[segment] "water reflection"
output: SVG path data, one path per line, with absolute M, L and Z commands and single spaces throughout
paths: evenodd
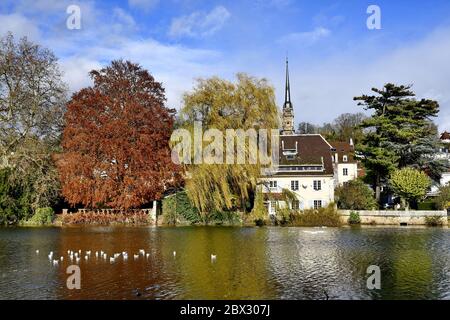
M 450 299 L 450 234 L 448 229 L 412 228 L 344 228 L 340 229 L 191 227 L 179 228 L 76 227 L 72 228 L 10 228 L 0 229 L 0 298 L 5 299 L 324 299 L 328 297 L 332 299 Z M 81 290 L 67 290 L 65 269 L 71 262 L 67 255 L 68 250 L 79 251 L 83 252 L 79 265 L 82 273 Z M 369 265 L 379 265 L 382 271 L 382 290 L 367 290 L 366 285 L 366 270 Z M 53 250 L 56 257 L 64 256 L 64 260 L 56 267 L 51 264 L 46 255 Z M 113 263 L 109 262 L 109 255 L 124 251 L 128 252 L 128 261 L 120 257 Z M 108 260 L 96 259 L 94 253 L 101 250 L 108 252 Z M 150 256 L 134 260 L 133 255 L 138 253 L 143 248 Z M 88 260 L 84 260 L 84 253 L 89 249 L 93 253 Z M 211 253 L 217 256 L 216 261 L 211 261 Z M 41 250 L 37 256 L 35 249 Z

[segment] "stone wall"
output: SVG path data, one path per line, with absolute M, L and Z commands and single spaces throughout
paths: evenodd
M 361 210 L 338 210 L 341 217 L 343 223 L 347 223 L 351 211 L 358 212 L 361 220 L 361 224 L 391 225 L 426 225 L 426 217 L 431 217 L 440 216 L 443 224 L 447 226 L 448 224 L 447 211 L 403 211 Z

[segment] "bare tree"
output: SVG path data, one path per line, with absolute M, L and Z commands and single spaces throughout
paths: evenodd
M 38 206 L 49 205 L 58 193 L 58 180 L 51 154 L 58 149 L 66 100 L 67 88 L 62 80 L 62 76 L 57 63 L 57 59 L 51 51 L 31 42 L 24 38 L 16 42 L 13 36 L 10 32 L 0 40 L 0 169 L 10 168 L 12 175 L 12 183 L 27 184 L 32 193 L 32 204 L 34 208 Z

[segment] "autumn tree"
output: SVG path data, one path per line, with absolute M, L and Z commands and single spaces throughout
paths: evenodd
M 308 122 L 300 122 L 298 125 L 298 127 L 297 132 L 300 134 L 314 134 L 319 132 L 317 131 L 321 128 L 316 125 Z
M 335 132 L 337 140 L 349 142 L 351 138 L 355 144 L 359 143 L 363 139 L 364 135 L 362 128 L 360 126 L 363 121 L 367 118 L 363 113 L 359 112 L 357 113 L 345 113 L 338 116 L 333 122 L 333 127 L 335 128 Z
M 345 113 L 340 115 L 336 118 L 330 123 L 324 123 L 321 125 L 317 125 L 307 122 L 301 122 L 299 123 L 297 132 L 301 134 L 320 134 L 328 140 L 333 140 L 350 142 L 350 137 L 356 145 L 363 137 L 364 133 L 360 125 L 366 117 L 364 114 L 359 112 L 360 113 Z
M 192 92 L 184 94 L 184 103 L 180 115 L 180 127 L 192 132 L 195 121 L 201 123 L 203 131 L 213 128 L 225 133 L 227 129 L 241 130 L 260 129 L 278 129 L 279 117 L 275 101 L 274 88 L 264 79 L 257 79 L 244 74 L 238 74 L 236 83 L 215 77 L 207 79 L 200 79 Z M 186 166 L 188 177 L 186 181 L 186 191 L 193 204 L 198 208 L 204 222 L 208 222 L 208 217 L 214 210 L 238 210 L 245 212 L 252 207 L 254 198 L 255 188 L 261 173 L 260 163 L 232 164 L 203 164 L 191 164 Z
M 0 39 L 0 170 L 6 188 L 11 188 L 15 191 L 14 196 L 9 198 L 12 203 L 8 206 L 17 208 L 17 219 L 27 218 L 39 207 L 50 206 L 54 204 L 59 195 L 59 187 L 57 171 L 52 157 L 53 153 L 58 152 L 63 116 L 65 109 L 67 87 L 62 80 L 62 76 L 57 63 L 57 59 L 51 51 L 27 40 L 26 38 L 16 41 L 11 33 Z
M 113 61 L 110 65 L 100 70 L 91 71 L 90 75 L 94 82 L 92 87 L 85 88 L 74 94 L 68 105 L 65 117 L 65 126 L 62 143 L 63 153 L 58 163 L 63 195 L 71 205 L 81 204 L 89 208 L 106 207 L 126 209 L 139 207 L 160 198 L 169 185 L 176 182 L 176 168 L 171 160 L 168 142 L 172 131 L 175 110 L 165 107 L 165 98 L 163 86 L 153 78 L 148 71 L 136 64 L 126 61 Z

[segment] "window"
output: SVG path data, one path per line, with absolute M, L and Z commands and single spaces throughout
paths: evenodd
M 270 204 L 270 211 L 271 213 L 275 213 L 276 211 L 276 201 L 271 201 Z
M 319 180 L 314 180 L 313 183 L 313 189 L 317 191 L 321 190 L 321 181 Z
M 348 168 L 343 168 L 343 176 L 348 176 Z
M 345 155 L 343 157 L 343 162 L 348 162 L 348 157 L 349 156 Z
M 275 180 L 273 181 L 269 181 L 269 187 L 272 188 L 277 188 L 277 181 Z
M 299 181 L 297 180 L 293 181 L 291 181 L 291 190 L 294 191 L 298 191 L 299 189 Z
M 300 206 L 300 201 L 298 200 L 293 200 L 292 203 L 292 209 L 295 210 L 299 210 Z
M 322 200 L 314 200 L 314 209 L 318 209 L 322 207 Z

